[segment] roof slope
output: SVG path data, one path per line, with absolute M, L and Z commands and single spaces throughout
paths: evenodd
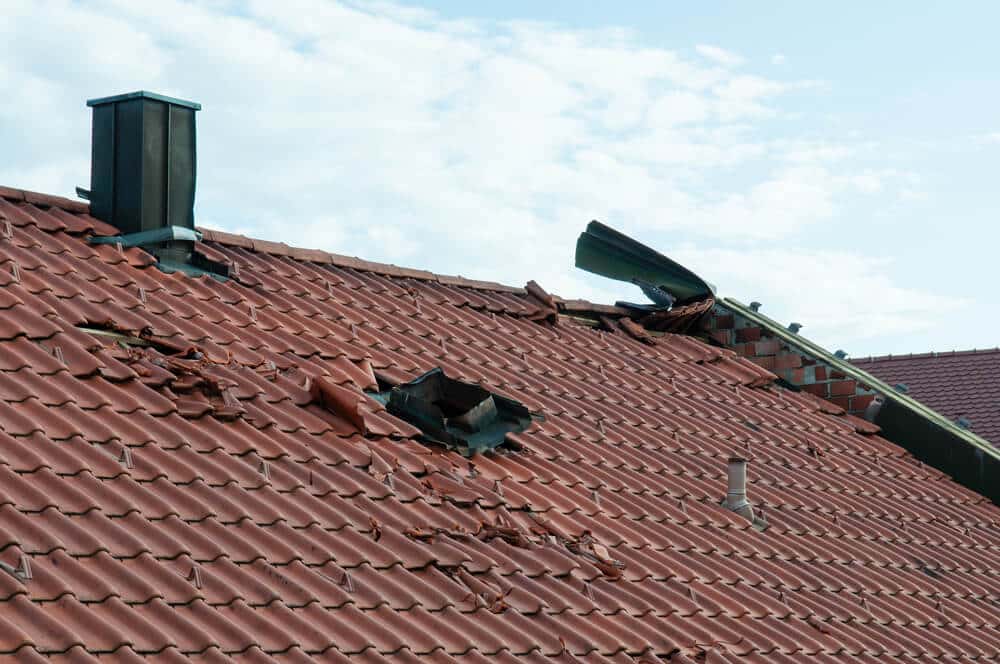
M 60 200 L 0 192 L 0 390 L 0 632 L 0 653 L 16 653 L 20 661 L 183 661 L 546 662 L 835 661 L 829 655 L 995 659 L 1000 655 L 1000 509 L 872 433 L 872 427 L 809 395 L 778 389 L 769 374 L 725 351 L 670 333 L 654 340 L 551 319 L 552 303 L 540 289 L 495 288 L 210 232 L 201 250 L 240 267 L 229 282 L 159 272 L 141 249 L 87 244 L 85 236 L 114 231 Z M 546 417 L 512 438 L 521 451 L 469 459 L 415 442 L 413 429 L 360 396 L 377 373 L 401 381 L 435 366 L 520 400 Z M 735 452 L 752 456 L 750 497 L 771 524 L 763 533 L 717 505 L 725 490 L 726 459 Z M 324 406 L 305 388 L 320 381 L 335 385 L 336 407 Z M 147 347 L 117 345 L 109 333 L 141 337 Z
M 1000 349 L 981 350 L 872 357 L 851 359 L 852 363 L 891 384 L 904 383 L 907 387 L 907 393 L 953 420 L 963 417 L 971 421 L 971 430 L 995 444 L 1000 443 Z

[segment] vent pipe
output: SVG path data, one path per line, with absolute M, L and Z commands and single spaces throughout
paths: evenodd
M 753 508 L 747 498 L 747 460 L 739 457 L 730 457 L 728 463 L 728 487 L 724 504 L 726 508 L 744 517 L 753 523 L 755 519 Z
M 195 112 L 201 109 L 200 104 L 143 91 L 113 96 L 88 100 L 87 105 L 93 108 L 91 190 L 85 193 L 91 203 L 91 214 L 117 228 L 124 235 L 176 227 L 193 230 L 196 168 Z
M 866 408 L 862 418 L 868 421 L 874 423 L 879 414 L 885 400 L 880 395 L 876 395 Z

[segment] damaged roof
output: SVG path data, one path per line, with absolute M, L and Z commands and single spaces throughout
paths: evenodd
M 903 385 L 907 393 L 954 421 L 964 420 L 969 429 L 996 445 L 1000 442 L 1000 349 L 976 350 L 878 356 L 851 359 L 851 363 L 893 385 Z
M 76 201 L 0 188 L 0 654 L 28 662 L 162 661 L 543 663 L 850 661 L 925 658 L 996 660 L 1000 654 L 1000 508 L 878 436 L 878 428 L 810 395 L 782 389 L 772 374 L 730 352 L 672 332 L 652 336 L 613 308 L 560 300 L 533 283 L 522 289 L 431 274 L 206 230 L 196 251 L 229 267 L 229 280 L 161 272 L 143 249 L 87 240 L 118 233 Z M 418 430 L 367 395 L 386 383 L 403 384 L 434 369 L 522 404 L 538 417 L 498 452 L 471 456 L 426 443 Z M 749 499 L 768 524 L 762 532 L 724 507 L 727 459 L 750 458 Z M 581 323 L 573 316 L 585 310 L 599 325 Z

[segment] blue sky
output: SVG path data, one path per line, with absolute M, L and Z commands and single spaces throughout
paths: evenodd
M 812 3 L 429 2 L 405 4 L 292 0 L 281 2 L 11 2 L 0 27 L 0 183 L 67 195 L 89 180 L 89 113 L 84 99 L 142 88 L 200 101 L 198 222 L 261 237 L 449 273 L 521 284 L 533 277 L 552 292 L 602 301 L 638 298 L 633 288 L 580 273 L 571 267 L 574 238 L 592 217 L 620 228 L 694 268 L 726 295 L 764 301 L 764 311 L 780 320 L 802 322 L 805 336 L 857 355 L 997 346 L 1000 303 L 995 291 L 1000 143 L 1000 51 L 994 34 L 1000 7 L 991 3 L 840 3 L 823 9 Z

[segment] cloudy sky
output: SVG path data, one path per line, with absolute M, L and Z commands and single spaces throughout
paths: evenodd
M 260 2 L 57 2 L 4 0 L 0 32 L 0 184 L 66 195 L 89 183 L 89 98 L 143 89 L 201 102 L 197 218 L 201 225 L 378 260 L 521 285 L 532 277 L 551 292 L 606 302 L 642 297 L 633 287 L 583 274 L 573 268 L 574 241 L 589 219 L 601 219 L 688 265 L 730 297 L 764 302 L 764 311 L 779 320 L 801 322 L 805 336 L 856 355 L 996 346 L 1000 341 L 1000 298 L 996 293 L 1000 214 L 1000 51 L 995 35 L 1000 9 L 995 3 L 936 3 L 916 11 L 911 3 L 840 2 L 824 13 L 810 3 L 672 3 L 537 1 L 386 3 L 291 0 Z

